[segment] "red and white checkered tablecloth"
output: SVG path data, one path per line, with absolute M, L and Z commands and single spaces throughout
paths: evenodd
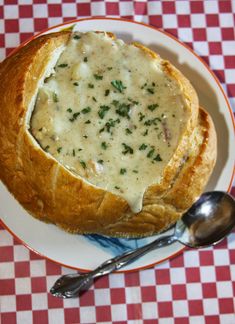
M 153 268 L 133 273 L 122 273 L 114 274 L 97 281 L 91 289 L 78 299 L 62 300 L 51 296 L 48 291 L 60 274 L 72 272 L 31 252 L 16 240 L 0 225 L 0 324 L 29 323 L 41 324 L 84 323 L 145 323 L 151 324 L 158 323 L 169 324 L 173 323 L 184 324 L 188 323 L 235 324 L 235 232 L 216 247 L 202 250 L 186 250 L 180 255 Z M 0 0 L 0 60 L 4 59 L 10 51 L 32 35 L 46 28 L 69 20 L 94 16 L 103 16 L 122 17 L 150 24 L 163 29 L 174 35 L 192 47 L 208 64 L 218 77 L 235 112 L 235 1 L 174 1 L 84 0 L 77 1 L 71 0 Z

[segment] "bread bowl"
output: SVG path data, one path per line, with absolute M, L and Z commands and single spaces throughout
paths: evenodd
M 127 237 L 141 237 L 160 232 L 172 225 L 202 192 L 213 169 L 216 158 L 216 136 L 212 120 L 206 111 L 199 107 L 197 95 L 191 84 L 176 68 L 153 52 L 140 44 L 126 45 L 109 33 L 72 34 L 68 31 L 46 35 L 35 39 L 3 62 L 0 67 L 0 92 L 2 97 L 0 123 L 0 177 L 19 202 L 34 216 L 44 221 L 53 223 L 72 233 L 98 233 L 112 236 Z M 58 108 L 58 101 L 65 101 L 62 117 L 66 116 L 65 129 L 68 125 L 69 129 L 82 129 L 94 134 L 89 146 L 82 145 L 83 155 L 77 151 L 82 147 L 69 148 L 71 157 L 65 155 L 60 141 L 48 148 L 44 140 L 54 136 L 47 128 L 43 137 L 40 122 L 48 122 L 41 114 L 44 92 L 50 92 L 45 101 L 49 101 L 47 113 Z M 104 179 L 97 179 L 97 167 L 93 173 L 94 163 L 87 163 L 88 157 L 93 161 L 91 154 L 97 146 L 107 142 L 106 137 L 113 135 L 114 139 L 108 150 L 118 145 L 117 156 L 106 170 Z M 52 91 L 55 75 L 67 75 L 71 78 L 73 91 L 81 86 L 87 85 L 86 94 L 80 91 L 80 98 L 84 97 L 89 104 L 79 105 L 75 112 L 68 96 Z M 145 126 L 161 127 L 164 135 L 157 137 L 159 132 L 148 139 L 154 143 L 134 142 L 147 131 Z M 134 170 L 139 172 L 139 180 L 147 177 L 133 166 L 131 171 L 127 168 L 133 164 L 133 155 L 138 164 L 149 171 L 146 182 L 141 187 L 136 179 Z M 78 61 L 69 63 L 63 61 L 67 49 L 78 50 Z M 170 97 L 173 102 L 170 116 L 162 117 Z M 117 169 L 116 179 L 121 182 L 122 188 L 111 180 L 109 170 L 115 171 Z M 63 136 L 58 128 L 61 121 L 57 119 L 56 126 L 63 143 L 72 137 Z M 116 117 L 116 128 L 109 124 L 111 111 Z M 102 65 L 102 71 L 89 65 L 91 61 Z M 103 62 L 104 49 L 111 51 L 111 55 Z M 171 128 L 171 141 L 167 123 L 171 123 L 176 120 Z M 129 124 L 133 119 L 138 123 L 137 128 Z M 139 196 L 134 194 L 136 186 L 141 189 Z M 92 73 L 87 75 L 86 66 L 91 67 Z M 167 79 L 167 92 L 162 86 Z M 128 144 L 131 137 L 134 147 Z M 118 51 L 117 56 L 113 54 L 112 49 Z M 158 85 L 160 90 L 156 95 L 155 90 Z M 157 80 L 149 80 L 154 74 Z M 116 71 L 121 65 L 122 73 Z M 128 114 L 134 110 L 134 117 Z M 133 56 L 137 61 L 132 64 Z M 133 133 L 127 134 L 126 128 Z M 128 143 L 122 139 L 128 137 Z M 138 84 L 133 86 L 133 79 Z M 154 153 L 150 154 L 155 144 Z M 108 162 L 105 154 L 104 163 Z M 56 131 L 54 125 L 50 130 Z M 55 66 L 55 74 L 51 76 Z M 89 136 L 81 132 L 81 136 Z M 109 133 L 110 127 L 114 134 Z M 121 63 L 116 58 L 122 58 Z M 37 91 L 42 88 L 42 94 Z M 102 127 L 97 127 L 99 121 Z

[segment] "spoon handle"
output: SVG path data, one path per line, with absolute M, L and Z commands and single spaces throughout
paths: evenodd
M 50 291 L 54 296 L 66 298 L 70 298 L 78 296 L 80 292 L 88 289 L 92 284 L 94 279 L 108 274 L 123 267 L 124 266 L 133 262 L 140 257 L 154 249 L 166 246 L 171 244 L 177 240 L 174 235 L 161 237 L 146 245 L 131 251 L 126 252 L 123 254 L 110 259 L 106 261 L 99 266 L 94 270 L 88 273 L 81 275 L 78 274 L 74 275 L 65 275 L 58 279 Z

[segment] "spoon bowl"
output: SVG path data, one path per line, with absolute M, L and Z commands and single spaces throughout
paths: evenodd
M 208 192 L 202 195 L 182 217 L 176 224 L 175 231 L 175 235 L 178 241 L 183 244 L 192 248 L 199 248 L 217 244 L 220 241 L 230 232 L 235 225 L 235 205 L 233 197 L 223 192 L 217 191 L 212 192 Z
M 60 277 L 53 286 L 50 291 L 53 296 L 64 298 L 71 298 L 76 297 L 82 292 L 88 289 L 92 284 L 94 279 L 108 274 L 134 261 L 145 254 L 155 249 L 169 245 L 177 241 L 192 248 L 200 248 L 216 244 L 229 234 L 235 225 L 235 202 L 232 196 L 224 192 L 216 191 L 205 193 L 198 199 L 176 224 L 174 234 L 161 237 L 146 245 L 113 258 L 106 261 L 94 270 L 88 273 L 82 274 L 71 274 Z

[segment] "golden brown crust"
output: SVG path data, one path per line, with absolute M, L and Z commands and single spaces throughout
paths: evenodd
M 54 50 L 67 43 L 71 32 L 67 31 L 48 35 L 40 37 L 31 42 L 7 59 L 0 66 L 0 92 L 1 96 L 0 109 L 0 146 L 1 150 L 0 161 L 0 178 L 21 204 L 34 216 L 44 221 L 51 222 L 70 232 L 79 233 L 100 233 L 108 235 L 126 237 L 151 235 L 168 227 L 180 217 L 183 211 L 187 209 L 202 191 L 213 168 L 216 157 L 216 138 L 213 124 L 207 113 L 201 109 L 198 118 L 198 99 L 195 91 L 187 79 L 175 68 L 168 62 L 162 60 L 162 66 L 166 73 L 175 78 L 181 85 L 190 114 L 189 120 L 176 152 L 165 169 L 161 183 L 148 188 L 145 193 L 142 212 L 136 214 L 132 213 L 128 204 L 123 198 L 89 184 L 84 180 L 71 173 L 48 154 L 43 151 L 32 137 L 27 128 L 26 115 L 33 94 L 35 94 L 38 86 L 38 81 L 44 74 Z M 156 54 L 142 46 L 138 45 L 149 55 L 160 59 Z M 192 142 L 196 145 L 194 149 L 190 149 Z M 202 143 L 197 143 L 201 137 Z M 182 163 L 187 155 L 187 161 Z

